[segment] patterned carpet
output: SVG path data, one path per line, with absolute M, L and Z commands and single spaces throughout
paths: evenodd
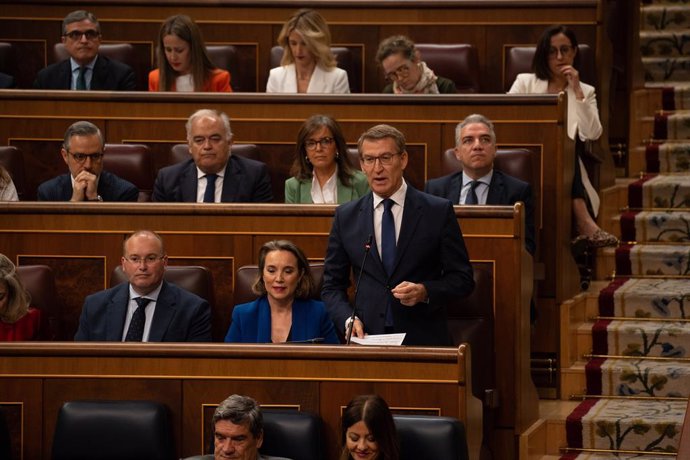
M 599 317 L 591 323 L 592 356 L 585 366 L 586 398 L 566 419 L 566 436 L 569 450 L 561 460 L 628 459 L 675 459 L 690 387 L 690 83 L 690 0 L 643 1 L 640 19 L 640 49 L 648 87 L 661 95 L 663 111 L 654 114 L 653 140 L 645 147 L 646 173 L 628 187 L 628 210 L 620 214 L 620 232 L 623 243 L 615 250 L 615 278 L 599 295 Z

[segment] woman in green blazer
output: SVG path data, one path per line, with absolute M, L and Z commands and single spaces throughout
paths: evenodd
M 285 181 L 285 203 L 344 203 L 358 198 L 369 192 L 368 182 L 364 174 L 350 165 L 347 158 L 347 145 L 338 122 L 327 115 L 312 115 L 302 126 L 298 134 L 296 146 L 296 156 L 291 169 L 291 177 Z

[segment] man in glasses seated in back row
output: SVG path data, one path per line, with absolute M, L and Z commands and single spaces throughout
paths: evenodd
M 138 201 L 139 189 L 131 183 L 113 174 L 103 170 L 104 140 L 98 127 L 87 121 L 78 121 L 70 126 L 65 133 L 61 154 L 69 169 L 69 173 L 58 176 L 43 183 L 38 188 L 37 197 L 38 201 L 111 201 L 115 202 Z
M 101 41 L 101 34 L 99 22 L 93 14 L 83 10 L 78 10 L 70 13 L 65 17 L 62 23 L 62 42 L 71 58 L 50 65 L 39 72 L 34 83 L 34 89 L 71 90 L 136 91 L 136 78 L 132 68 L 125 64 L 98 54 Z

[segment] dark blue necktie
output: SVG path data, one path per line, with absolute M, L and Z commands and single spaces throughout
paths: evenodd
M 463 204 L 470 205 L 475 205 L 479 204 L 478 199 L 476 192 L 476 188 L 480 185 L 479 181 L 474 180 L 470 182 L 470 188 L 465 199 L 465 203 Z
M 141 342 L 143 338 L 144 328 L 146 318 L 145 313 L 145 309 L 151 299 L 140 297 L 134 299 L 137 304 L 137 308 L 134 313 L 130 322 L 125 341 L 134 341 Z
M 384 209 L 382 219 L 381 245 L 382 261 L 385 269 L 388 275 L 391 276 L 393 271 L 396 253 L 396 242 L 395 223 L 392 211 L 392 206 L 394 205 L 394 201 L 388 198 L 383 200 Z
M 384 209 L 382 219 L 381 242 L 381 254 L 384 267 L 389 277 L 392 275 L 396 256 L 396 240 L 395 223 L 392 211 L 392 206 L 394 205 L 394 201 L 390 199 L 383 199 Z M 390 297 L 386 310 L 385 325 L 388 329 L 393 327 L 393 319 L 391 305 L 391 299 Z
M 215 186 L 216 180 L 218 176 L 215 174 L 207 174 L 206 176 L 207 182 L 203 200 L 204 203 L 215 203 Z
M 79 68 L 79 72 L 76 85 L 76 89 L 79 90 L 87 90 L 86 84 L 85 75 L 87 68 L 86 66 L 83 66 Z

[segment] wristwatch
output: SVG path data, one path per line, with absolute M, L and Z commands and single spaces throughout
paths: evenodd
M 90 199 L 86 201 L 94 202 L 99 201 L 97 202 L 102 202 L 103 200 L 101 196 L 99 195 L 96 196 L 98 197 L 94 199 Z

